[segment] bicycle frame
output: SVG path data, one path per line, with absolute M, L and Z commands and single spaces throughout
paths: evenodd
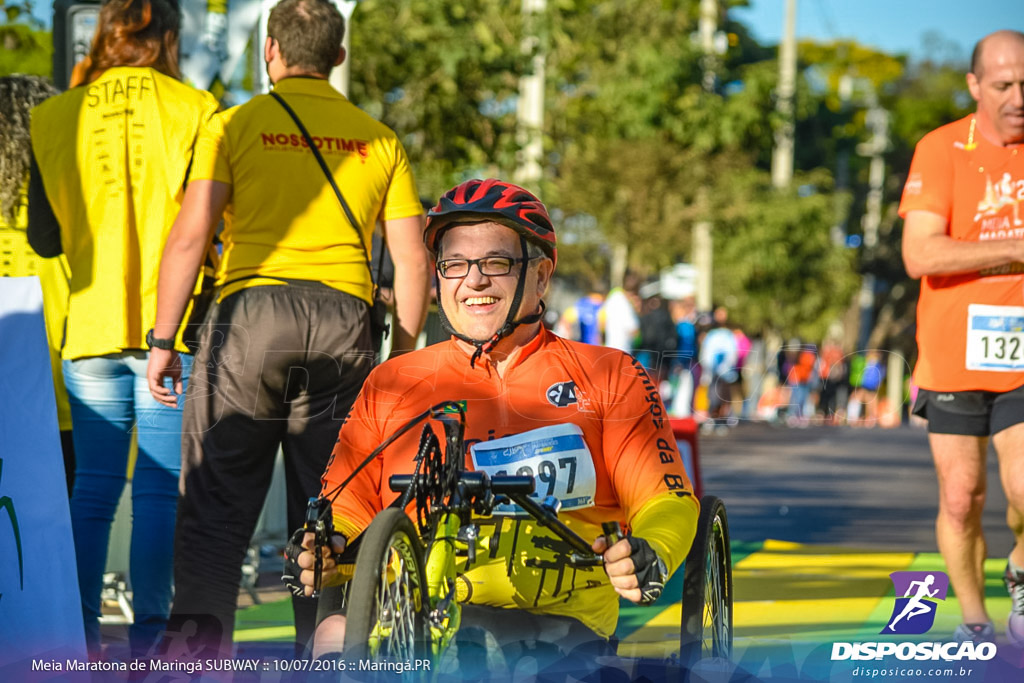
M 391 490 L 400 493 L 393 506 L 404 511 L 411 501 L 416 503 L 416 520 L 425 550 L 424 570 L 427 596 L 430 655 L 438 661 L 450 645 L 461 625 L 461 609 L 456 592 L 456 561 L 460 550 L 466 550 L 468 565 L 475 561 L 476 549 L 472 515 L 489 516 L 496 505 L 512 501 L 573 549 L 567 560 L 575 566 L 603 566 L 603 558 L 593 551 L 590 544 L 558 519 L 559 501 L 552 496 L 539 503 L 531 497 L 535 489 L 535 479 L 527 476 L 505 475 L 490 477 L 485 473 L 465 470 L 465 407 L 458 402 L 447 401 L 438 404 L 408 422 L 371 453 L 341 485 L 324 497 L 310 500 L 306 528 L 317 535 L 316 547 L 323 547 L 333 531 L 331 521 L 331 504 L 356 473 L 396 439 L 417 424 L 431 418 L 440 422 L 444 427 L 446 446 L 443 452 L 439 440 L 429 423 L 424 425 L 413 474 L 392 476 L 388 482 Z M 617 521 L 602 525 L 610 546 L 622 535 Z M 316 566 L 315 579 L 321 574 Z
M 461 625 L 461 607 L 456 599 L 454 581 L 456 574 L 456 544 L 459 530 L 463 527 L 461 516 L 448 511 L 442 517 L 433 538 L 427 547 L 427 557 L 425 567 L 428 599 L 430 603 L 429 619 L 431 635 L 430 642 L 432 655 L 436 660 L 447 649 Z

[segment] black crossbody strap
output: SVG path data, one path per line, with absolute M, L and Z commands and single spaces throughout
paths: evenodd
M 377 283 L 362 233 L 354 216 L 325 160 L 302 122 L 294 111 L 278 93 L 272 91 L 268 93 L 284 108 L 296 124 L 317 161 L 339 201 L 346 216 L 355 231 L 364 255 L 371 281 L 374 299 L 376 299 L 377 291 Z M 378 268 L 382 266 L 383 252 L 383 242 L 379 257 Z

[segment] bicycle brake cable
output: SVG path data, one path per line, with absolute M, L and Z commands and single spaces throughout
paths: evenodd
M 465 407 L 454 401 L 443 401 L 410 419 L 368 454 L 343 482 L 330 491 L 316 498 L 310 498 L 307 505 L 306 530 L 314 533 L 314 548 L 330 547 L 330 537 L 334 534 L 332 514 L 333 503 L 355 476 L 389 446 L 423 420 L 439 417 L 454 408 L 460 416 L 461 425 L 465 424 Z M 323 557 L 317 550 L 314 554 L 314 594 L 319 592 L 323 566 Z M 430 461 L 427 453 L 422 453 L 423 458 L 417 457 L 416 475 L 423 461 Z M 440 445 L 432 430 L 428 430 L 436 449 L 440 452 Z M 418 477 L 414 475 L 411 486 L 417 488 Z M 423 441 L 428 437 L 422 437 L 421 442 L 421 451 L 425 445 Z
M 388 437 L 376 448 L 372 450 L 356 468 L 348 475 L 344 481 L 328 492 L 322 494 L 320 498 L 325 498 L 332 504 L 344 489 L 356 475 L 395 441 L 425 419 L 435 418 L 445 414 L 445 410 L 455 409 L 459 415 L 461 423 L 465 424 L 465 408 L 461 403 L 454 401 L 443 401 L 433 406 L 427 410 L 413 417 Z M 331 515 L 331 506 L 326 506 L 321 515 Z

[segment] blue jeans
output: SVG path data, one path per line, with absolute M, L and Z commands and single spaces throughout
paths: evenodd
M 87 644 L 91 652 L 99 653 L 102 578 L 106 564 L 111 525 L 125 484 L 133 427 L 137 430 L 138 455 L 134 470 L 132 492 L 132 530 L 129 567 L 135 617 L 129 633 L 133 651 L 144 655 L 166 626 L 172 595 L 173 547 L 181 457 L 182 394 L 178 410 L 162 406 L 151 397 L 146 380 L 148 352 L 132 351 L 63 362 L 64 378 L 70 401 L 76 457 L 76 473 L 70 507 Z M 190 375 L 192 356 L 181 354 L 183 380 Z
M 810 382 L 806 383 L 799 383 L 792 385 L 789 403 L 794 417 L 801 418 L 805 417 L 805 410 L 810 394 Z

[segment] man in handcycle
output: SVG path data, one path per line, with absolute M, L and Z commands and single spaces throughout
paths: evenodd
M 640 363 L 622 351 L 565 340 L 542 327 L 543 297 L 557 263 L 555 232 L 544 204 L 526 190 L 498 180 L 470 180 L 448 191 L 428 214 L 424 239 L 436 259 L 440 316 L 452 339 L 390 360 L 371 372 L 342 428 L 323 481 L 325 493 L 336 489 L 389 435 L 442 399 L 460 402 L 466 412 L 466 468 L 494 474 L 529 474 L 535 477 L 538 497 L 553 495 L 561 500 L 561 519 L 603 556 L 603 568 L 572 566 L 567 544 L 529 517 L 505 513 L 475 520 L 479 527 L 476 559 L 467 569 L 460 558 L 457 590 L 464 604 L 457 646 L 461 651 L 470 635 L 489 648 L 556 643 L 566 654 L 583 646 L 589 654 L 613 654 L 619 595 L 639 605 L 653 602 L 691 547 L 699 510 L 658 392 Z M 413 473 L 419 433 L 411 429 L 358 471 L 333 502 L 334 554 L 341 553 L 397 495 L 388 486 L 390 475 Z M 323 594 L 313 653 L 319 656 L 342 650 L 345 623 L 341 585 L 352 573 L 321 547 Z M 525 439 L 540 427 L 556 446 L 540 455 L 511 448 L 495 451 L 488 442 Z M 314 581 L 313 533 L 305 534 L 302 552 L 293 547 L 300 584 L 310 595 Z M 620 521 L 628 533 L 609 547 L 601 533 L 602 522 Z

